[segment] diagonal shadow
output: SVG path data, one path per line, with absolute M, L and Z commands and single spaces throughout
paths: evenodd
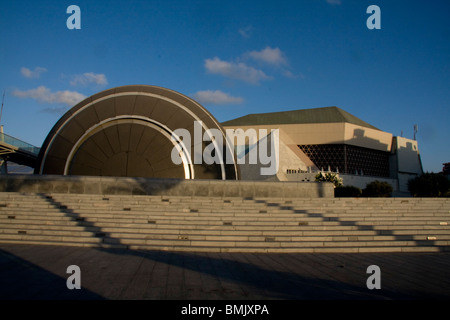
M 383 299 L 390 296 L 395 297 L 394 293 L 384 291 L 382 296 L 369 291 L 365 286 L 365 282 L 359 287 L 348 283 L 325 279 L 308 277 L 292 272 L 265 269 L 256 264 L 235 259 L 233 254 L 219 254 L 220 258 L 210 254 L 200 253 L 170 252 L 165 251 L 105 249 L 97 249 L 120 255 L 136 256 L 154 261 L 181 268 L 190 274 L 197 273 L 207 277 L 204 281 L 210 281 L 214 284 L 214 279 L 218 279 L 221 283 L 219 287 L 207 288 L 200 299 L 227 299 L 229 288 L 234 284 L 240 286 L 243 293 L 239 299 L 271 299 L 294 300 L 313 300 L 318 299 L 322 300 L 335 299 L 360 300 Z M 192 299 L 188 295 L 185 299 Z M 171 299 L 169 295 L 165 298 Z
M 104 298 L 97 294 L 84 288 L 81 290 L 69 290 L 66 285 L 67 278 L 62 277 L 46 270 L 37 265 L 32 263 L 4 250 L 0 249 L 0 300 L 58 300 L 99 300 Z
M 115 255 L 127 255 L 164 263 L 168 265 L 179 267 L 185 270 L 216 278 L 227 283 L 233 283 L 242 286 L 244 293 L 241 299 L 245 299 L 245 292 L 252 296 L 248 291 L 254 290 L 267 299 L 347 299 L 354 300 L 359 299 L 412 298 L 406 294 L 401 294 L 384 290 L 382 295 L 378 294 L 368 293 L 364 281 L 361 286 L 356 286 L 349 283 L 317 277 L 309 277 L 290 271 L 267 270 L 251 262 L 239 261 L 222 254 L 219 259 L 207 254 L 157 251 L 149 251 L 122 249 L 95 248 L 95 250 L 111 253 Z M 45 194 L 39 194 L 42 198 L 88 231 L 94 232 L 96 237 L 110 237 L 107 233 L 103 232 L 101 227 L 97 226 L 92 222 L 84 220 L 82 216 L 62 203 Z M 311 217 L 320 217 L 324 221 L 337 221 L 342 225 L 355 225 L 361 230 L 373 230 L 373 226 L 358 226 L 356 221 L 342 221 L 337 217 L 326 217 L 320 213 L 310 213 L 305 210 L 297 210 L 290 206 L 274 202 L 268 202 L 264 200 L 254 200 L 259 202 L 264 201 L 268 207 L 277 207 L 297 213 L 306 213 Z M 116 243 L 120 243 L 120 238 L 110 238 Z M 96 296 L 86 296 L 87 299 L 98 299 Z M 48 293 L 49 298 L 54 294 Z M 43 271 L 34 270 L 39 273 Z M 226 293 L 222 294 L 227 297 Z
M 124 249 L 96 248 L 97 250 L 118 255 L 126 255 L 135 256 L 179 267 L 190 271 L 217 278 L 227 282 L 234 283 L 244 286 L 244 290 L 255 290 L 262 293 L 266 299 L 374 299 L 373 295 L 367 295 L 367 289 L 336 281 L 304 277 L 292 272 L 279 271 L 263 269 L 252 263 L 223 258 L 216 258 L 206 255 L 159 251 L 148 251 Z M 40 194 L 40 197 L 81 226 L 87 231 L 95 232 L 96 237 L 107 237 L 115 243 L 120 243 L 120 239 L 112 238 L 93 222 L 87 221 L 79 214 L 62 203 L 53 199 L 50 195 Z M 255 294 L 247 293 L 253 296 Z M 245 295 L 241 298 L 245 299 Z
M 420 291 L 408 292 L 403 289 L 393 291 L 384 289 L 375 291 L 365 288 L 365 275 L 361 274 L 361 285 L 353 285 L 347 282 L 347 276 L 356 270 L 346 270 L 347 274 L 341 274 L 343 281 L 331 280 L 329 275 L 313 277 L 294 271 L 279 271 L 277 267 L 267 268 L 265 264 L 243 261 L 249 259 L 280 260 L 280 264 L 293 260 L 302 261 L 302 255 L 262 255 L 254 254 L 244 255 L 226 254 L 186 253 L 166 251 L 150 251 L 121 249 L 87 248 L 84 250 L 92 250 L 108 254 L 108 263 L 112 264 L 123 263 L 128 257 L 133 260 L 128 269 L 120 268 L 113 268 L 115 271 L 100 267 L 105 255 L 93 253 L 88 254 L 90 269 L 82 269 L 82 274 L 99 272 L 108 273 L 101 281 L 97 278 L 91 283 L 82 280 L 83 290 L 68 290 L 65 285 L 66 279 L 59 276 L 10 253 L 0 249 L 0 298 L 20 300 L 27 299 L 62 299 L 66 300 L 81 299 L 85 300 L 114 299 L 201 300 L 263 300 L 267 299 L 296 300 L 377 300 L 394 299 L 398 300 L 433 299 L 448 299 L 450 292 L 444 288 L 436 292 Z M 145 284 L 147 291 L 167 291 L 155 298 L 138 297 L 134 294 L 128 294 L 135 291 L 131 283 L 136 284 L 136 280 Z M 152 263 L 146 265 L 147 270 L 141 270 L 140 275 L 136 275 L 136 265 L 143 269 L 144 261 L 159 262 L 159 269 L 175 267 L 182 272 L 183 276 L 177 279 L 180 271 L 151 274 L 156 267 L 149 267 Z M 201 295 L 191 296 L 189 290 L 196 287 L 186 282 L 186 278 L 192 277 L 196 278 L 201 275 Z M 73 264 L 85 265 L 85 260 L 74 259 Z M 325 266 L 333 274 L 338 274 L 340 270 Z M 105 291 L 105 287 L 112 288 L 113 295 L 110 290 Z M 53 262 L 46 260 L 44 266 Z M 169 280 L 173 287 L 168 289 Z M 354 281 L 360 278 L 353 275 Z M 327 255 L 327 260 L 334 257 Z M 125 277 L 122 272 L 129 273 Z M 232 290 L 240 291 L 233 294 Z M 54 259 L 59 257 L 52 255 Z M 175 275 L 175 279 L 169 279 Z M 287 269 L 296 270 L 292 267 Z M 88 286 L 90 291 L 85 290 Z M 282 257 L 292 257 L 287 259 Z
M 251 260 L 271 256 L 272 259 L 289 256 L 288 254 L 266 254 L 262 255 L 256 254 L 215 254 L 146 250 L 106 249 L 101 248 L 97 250 L 120 256 L 131 256 L 153 261 L 169 266 L 177 267 L 183 270 L 185 277 L 193 276 L 200 273 L 203 282 L 209 282 L 209 284 L 202 283 L 203 293 L 197 298 L 185 294 L 181 299 L 192 300 L 218 299 L 251 300 L 259 299 L 282 300 L 376 300 L 447 299 L 450 295 L 446 290 L 434 293 L 424 291 L 408 292 L 403 289 L 392 291 L 385 288 L 381 290 L 368 290 L 366 286 L 367 275 L 362 267 L 360 276 L 349 276 L 354 270 L 341 271 L 342 266 L 324 266 L 328 271 L 320 270 L 319 275 L 314 277 L 293 271 L 281 271 L 276 268 L 265 268 L 267 261 L 260 263 L 243 261 L 247 259 Z M 178 279 L 176 284 L 181 291 L 188 291 L 189 285 L 184 284 L 182 279 Z M 242 292 L 238 299 L 230 292 L 237 284 Z M 168 289 L 166 295 L 162 295 L 160 299 L 174 299 Z M 353 285 L 349 277 L 361 280 L 361 285 Z M 124 288 L 119 299 L 128 299 Z M 333 276 L 342 277 L 343 281 L 333 280 Z M 282 258 L 280 263 L 290 261 Z M 169 278 L 172 274 L 170 272 L 165 275 Z M 148 285 L 152 291 L 152 281 Z M 180 295 L 176 294 L 176 300 L 180 299 Z M 297 256 L 297 260 L 301 261 L 301 257 Z M 340 271 L 345 273 L 339 276 Z
M 50 195 L 38 194 L 40 197 L 57 209 L 67 217 L 71 218 L 71 220 L 76 222 L 78 226 L 84 227 L 85 231 L 94 233 L 95 237 L 102 238 L 109 237 L 112 239 L 114 239 L 120 243 L 120 239 L 119 239 L 111 238 L 108 233 L 103 232 L 101 227 L 95 225 L 95 223 L 88 221 L 78 213 L 73 210 L 69 208 L 61 202 L 57 201 Z
M 295 213 L 301 213 L 306 214 L 310 217 L 321 218 L 323 222 L 338 222 L 342 226 L 354 226 L 360 231 L 374 231 L 377 236 L 393 236 L 396 241 L 413 241 L 419 246 L 432 246 L 438 248 L 442 252 L 447 252 L 447 246 L 440 246 L 436 245 L 435 240 L 415 240 L 413 235 L 400 235 L 394 234 L 393 230 L 385 229 L 381 230 L 377 229 L 372 225 L 362 225 L 358 224 L 358 221 L 347 220 L 343 220 L 339 217 L 332 217 L 326 216 L 321 213 L 312 213 L 307 210 L 302 210 L 296 209 L 292 206 L 288 206 L 275 202 L 269 202 L 262 199 L 255 200 L 256 203 L 265 203 L 266 206 L 277 207 L 282 210 L 286 210 Z

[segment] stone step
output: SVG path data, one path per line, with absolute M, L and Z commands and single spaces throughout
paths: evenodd
M 158 204 L 175 207 L 178 206 L 184 207 L 187 205 L 193 205 L 207 208 L 209 207 L 214 208 L 218 203 L 223 207 L 247 207 L 251 208 L 260 207 L 288 207 L 319 208 L 351 211 L 362 207 L 372 210 L 400 210 L 404 211 L 422 209 L 444 209 L 449 207 L 450 203 L 448 200 L 434 199 L 430 202 L 416 201 L 407 205 L 397 201 L 382 200 L 379 204 L 375 204 L 370 201 L 363 201 L 350 203 L 336 200 L 325 199 L 318 201 L 311 199 L 299 201 L 283 201 L 251 200 L 233 199 L 229 200 L 223 199 L 214 199 L 197 201 L 187 197 L 180 199 L 153 199 L 148 196 L 144 199 L 133 200 L 121 199 L 113 201 L 107 200 L 106 201 L 99 197 L 88 200 L 73 198 L 63 195 L 59 198 L 48 199 L 42 196 L 36 196 L 32 197 L 24 195 L 18 197 L 0 197 L 0 206 L 5 205 L 12 205 L 12 202 L 19 200 L 21 205 L 25 206 L 27 205 L 32 206 L 36 205 L 36 202 L 46 206 L 55 205 L 60 202 L 83 205 L 93 205 L 101 207 L 111 207 L 125 205 L 147 206 Z
M 450 219 L 450 214 L 441 212 L 411 213 L 381 213 L 377 212 L 367 213 L 362 212 L 350 214 L 335 212 L 326 212 L 299 210 L 293 211 L 272 211 L 265 209 L 244 212 L 229 210 L 222 212 L 217 211 L 211 212 L 205 211 L 198 209 L 186 209 L 183 211 L 177 211 L 160 209 L 151 211 L 147 210 L 132 210 L 127 207 L 117 210 L 105 210 L 81 209 L 76 210 L 67 205 L 60 208 L 33 208 L 29 209 L 25 208 L 0 208 L 0 215 L 4 215 L 12 213 L 37 215 L 42 214 L 46 215 L 49 214 L 55 215 L 62 214 L 88 214 L 92 216 L 121 216 L 144 215 L 149 215 L 171 217 L 241 217 L 259 217 L 263 218 L 270 217 L 275 217 L 279 218 L 286 217 L 321 217 L 347 219 L 381 219 L 385 220 L 404 219 L 415 219 L 419 220 L 424 218 L 428 219 L 445 218 Z
M 344 209 L 357 208 L 363 206 L 372 209 L 414 209 L 415 207 L 430 208 L 440 208 L 448 206 L 450 202 L 440 202 L 439 199 L 431 204 L 420 202 L 412 204 L 390 203 L 381 203 L 376 205 L 369 203 L 353 203 L 349 204 L 341 203 L 320 202 L 310 201 L 306 202 L 286 201 L 276 201 L 272 202 L 266 201 L 240 201 L 219 199 L 206 202 L 194 200 L 186 198 L 181 201 L 174 201 L 171 199 L 165 199 L 157 200 L 153 199 L 139 200 L 122 200 L 114 201 L 98 199 L 93 199 L 89 201 L 72 199 L 68 199 L 65 197 L 48 199 L 43 198 L 29 199 L 35 201 L 40 201 L 44 203 L 53 204 L 60 202 L 65 202 L 74 204 L 85 205 L 96 204 L 100 206 L 105 206 L 122 205 L 122 204 L 143 206 L 159 204 L 168 206 L 169 205 L 173 206 L 196 205 L 210 207 L 219 204 L 222 206 L 247 206 L 256 207 L 260 206 L 275 207 L 281 207 L 298 206 L 331 209 L 335 208 L 340 210 Z M 0 203 L 8 200 L 0 199 Z
M 281 233 L 270 233 L 253 235 L 246 233 L 237 234 L 233 232 L 203 234 L 200 232 L 183 232 L 183 230 L 176 232 L 171 231 L 156 233 L 146 233 L 127 230 L 109 231 L 101 229 L 95 231 L 81 230 L 49 230 L 34 228 L 12 228 L 8 229 L 4 228 L 0 228 L 0 235 L 37 235 L 63 237 L 69 236 L 80 237 L 104 237 L 118 239 L 134 239 L 189 240 L 220 241 L 268 241 L 267 239 L 273 242 L 286 241 L 379 241 L 412 240 L 429 240 L 431 236 L 437 240 L 450 240 L 450 234 L 441 234 L 431 233 L 411 235 L 399 235 L 401 234 L 389 235 L 371 234 L 371 235 L 354 233 L 346 235 L 338 234 L 319 234 L 315 233 L 305 234 L 292 234 L 287 232 Z
M 181 246 L 168 246 L 146 245 L 128 245 L 127 248 L 134 250 L 151 250 L 174 251 L 201 252 L 214 252 L 237 253 L 244 253 L 248 252 L 253 253 L 331 253 L 367 253 L 380 252 L 387 253 L 410 252 L 417 252 L 428 253 L 449 251 L 448 247 L 428 246 L 397 246 L 387 247 L 383 246 L 379 247 L 308 247 L 301 248 L 295 247 L 270 247 L 266 248 L 246 247 L 203 247 Z
M 435 221 L 450 222 L 450 214 L 429 213 L 424 215 L 416 214 L 412 215 L 408 214 L 392 214 L 388 215 L 372 214 L 362 215 L 364 214 L 352 215 L 334 214 L 312 213 L 272 213 L 263 211 L 256 213 L 235 213 L 231 212 L 225 213 L 211 213 L 191 212 L 183 213 L 163 211 L 157 212 L 130 211 L 126 210 L 120 211 L 109 211 L 111 212 L 85 210 L 81 211 L 64 210 L 65 212 L 55 209 L 39 210 L 33 209 L 32 211 L 26 210 L 0 210 L 0 217 L 13 215 L 27 217 L 31 219 L 35 219 L 34 217 L 52 216 L 57 217 L 66 217 L 87 216 L 97 219 L 113 219 L 128 219 L 147 218 L 171 220 L 245 220 L 271 221 L 271 219 L 284 220 L 300 220 L 318 221 L 322 220 L 327 221 L 405 221 Z
M 32 207 L 25 207 L 21 206 L 15 207 L 1 207 L 0 212 L 41 212 L 45 211 L 54 212 L 99 213 L 122 214 L 125 212 L 163 214 L 172 214 L 172 215 L 189 213 L 190 214 L 205 215 L 209 216 L 214 215 L 242 215 L 255 214 L 278 215 L 286 215 L 301 214 L 308 215 L 312 214 L 331 215 L 337 215 L 347 217 L 376 216 L 386 218 L 393 216 L 403 216 L 407 217 L 422 216 L 450 216 L 449 212 L 445 210 L 433 210 L 419 211 L 421 210 L 399 212 L 391 211 L 372 211 L 374 212 L 360 210 L 351 212 L 340 212 L 336 210 L 330 211 L 299 208 L 291 210 L 284 209 L 276 210 L 264 207 L 256 209 L 229 208 L 225 209 L 215 209 L 209 210 L 202 208 L 195 208 L 193 207 L 180 209 L 169 207 L 155 206 L 150 209 L 144 208 L 134 208 L 125 206 L 118 208 L 111 208 L 105 209 L 89 207 L 83 208 L 75 208 L 69 205 L 59 207 L 47 206 L 38 207 L 37 205 Z
M 37 228 L 54 230 L 58 228 L 64 230 L 81 231 L 79 230 L 93 231 L 102 230 L 110 232 L 114 232 L 126 230 L 138 233 L 161 233 L 176 230 L 180 232 L 203 232 L 208 233 L 215 232 L 226 233 L 245 232 L 254 234 L 261 233 L 275 233 L 280 232 L 298 234 L 308 234 L 317 233 L 321 235 L 331 232 L 345 234 L 353 234 L 356 232 L 374 232 L 381 235 L 400 234 L 398 235 L 432 234 L 448 234 L 450 230 L 439 225 L 410 226 L 410 225 L 392 227 L 388 226 L 342 226 L 338 225 L 330 226 L 325 226 L 321 224 L 316 225 L 300 226 L 279 225 L 271 226 L 237 225 L 200 225 L 196 224 L 190 225 L 181 225 L 152 223 L 142 224 L 138 223 L 124 224 L 111 223 L 93 224 L 84 222 L 68 221 L 40 221 L 10 220 L 10 223 L 1 224 L 2 229 L 16 229 L 20 228 L 24 229 L 28 226 L 33 229 Z
M 378 199 L 372 198 L 304 198 L 291 199 L 255 197 L 257 198 L 228 197 L 201 197 L 179 196 L 123 195 L 119 196 L 115 195 L 100 195 L 78 194 L 61 194 L 55 193 L 49 194 L 15 193 L 2 192 L 0 196 L 0 201 L 15 200 L 33 200 L 40 199 L 49 202 L 61 200 L 75 202 L 91 202 L 95 201 L 108 202 L 133 202 L 137 203 L 152 202 L 158 202 L 185 203 L 189 202 L 206 203 L 214 203 L 218 202 L 227 203 L 249 203 L 256 204 L 260 203 L 269 204 L 310 204 L 326 206 L 349 206 L 353 205 L 380 206 L 412 206 L 418 204 L 433 206 L 437 206 L 450 203 L 449 198 L 410 198 L 408 201 L 401 198 L 380 198 Z
M 215 226 L 195 226 L 190 229 L 185 226 L 163 225 L 158 226 L 137 224 L 124 226 L 120 225 L 112 226 L 97 225 L 93 226 L 88 225 L 84 226 L 76 225 L 71 226 L 40 224 L 3 224 L 0 229 L 0 233 L 14 233 L 18 230 L 45 230 L 54 235 L 57 230 L 75 234 L 86 232 L 91 236 L 97 233 L 138 234 L 150 235 L 169 234 L 215 235 L 262 236 L 308 236 L 358 236 L 362 235 L 369 236 L 396 236 L 400 237 L 413 236 L 428 236 L 432 235 L 445 237 L 450 234 L 450 230 L 440 228 L 397 230 L 390 229 L 362 230 L 355 228 L 348 230 L 337 229 L 331 230 L 322 230 L 325 228 L 316 228 L 316 230 L 309 228 L 294 229 L 282 228 L 267 228 L 264 230 L 257 228 L 245 228 L 241 227 L 225 228 L 219 228 Z
M 76 243 L 92 243 L 90 244 L 99 243 L 103 243 L 103 238 L 98 237 L 86 236 L 61 235 L 48 235 L 34 234 L 30 234 L 26 233 L 9 234 L 1 233 L 0 236 L 0 241 L 5 240 L 13 240 L 36 241 L 47 241 L 60 242 L 63 244 L 67 242 Z
M 260 248 L 256 247 L 220 247 L 206 246 L 200 247 L 190 246 L 174 246 L 158 245 L 154 244 L 150 245 L 132 245 L 116 244 L 94 243 L 67 242 L 63 243 L 56 241 L 19 240 L 7 239 L 6 240 L 0 239 L 1 243 L 24 244 L 49 245 L 80 246 L 85 247 L 112 248 L 142 250 L 151 250 L 199 252 L 233 252 L 272 253 L 354 253 L 358 252 L 362 253 L 381 252 L 387 253 L 392 252 L 436 252 L 449 251 L 448 246 L 392 246 L 388 247 L 384 246 L 350 247 L 305 247 L 301 248 L 297 247 L 264 247 Z
M 254 229 L 265 228 L 278 228 L 291 227 L 292 230 L 297 230 L 304 229 L 308 226 L 318 226 L 322 225 L 344 227 L 351 226 L 355 226 L 360 229 L 366 229 L 370 227 L 377 229 L 405 229 L 405 227 L 411 229 L 422 229 L 434 226 L 443 229 L 449 226 L 441 225 L 442 221 L 438 220 L 416 221 L 411 221 L 407 220 L 403 221 L 360 221 L 357 223 L 354 221 L 326 221 L 319 219 L 301 219 L 293 221 L 283 220 L 258 221 L 238 220 L 188 220 L 153 219 L 153 217 L 143 218 L 112 218 L 104 219 L 80 217 L 48 217 L 30 216 L 22 217 L 17 215 L 13 216 L 0 217 L 0 224 L 23 224 L 27 223 L 39 225 L 53 224 L 90 226 L 91 225 L 115 227 L 134 224 L 141 225 L 152 225 L 156 228 L 160 228 L 167 225 L 173 225 L 175 228 L 192 227 L 198 226 L 199 228 L 214 227 L 231 227 L 235 228 L 240 227 L 249 227 Z
M 236 204 L 242 205 L 247 204 L 256 205 L 260 204 L 291 205 L 310 205 L 328 207 L 349 207 L 363 205 L 370 209 L 376 209 L 386 207 L 392 208 L 396 207 L 401 208 L 412 208 L 418 205 L 423 205 L 429 207 L 438 207 L 450 204 L 449 200 L 445 198 L 433 199 L 421 198 L 406 200 L 399 198 L 382 198 L 378 200 L 371 198 L 364 198 L 348 200 L 344 198 L 325 199 L 323 198 L 314 198 L 292 199 L 288 200 L 277 198 L 246 199 L 244 198 L 215 198 L 201 197 L 197 198 L 187 197 L 172 197 L 150 196 L 120 196 L 82 195 L 60 194 L 43 195 L 27 194 L 11 194 L 3 193 L 0 197 L 0 201 L 19 200 L 32 201 L 39 200 L 43 200 L 50 203 L 60 200 L 77 203 L 90 202 L 99 203 L 97 202 L 109 203 L 145 203 L 164 202 L 173 204 L 178 203 L 196 203 L 205 205 L 213 203 Z
M 175 202 L 171 200 L 167 201 L 162 200 L 152 201 L 105 201 L 100 199 L 89 201 L 79 201 L 72 199 L 63 198 L 59 199 L 47 199 L 38 197 L 34 198 L 28 198 L 24 197 L 19 199 L 0 199 L 0 206 L 24 206 L 31 207 L 35 205 L 50 206 L 57 206 L 58 204 L 65 203 L 77 206 L 103 207 L 103 208 L 124 206 L 147 207 L 157 205 L 184 208 L 187 206 L 194 206 L 215 209 L 219 205 L 224 208 L 232 207 L 239 208 L 257 208 L 261 207 L 289 209 L 291 207 L 300 207 L 308 209 L 317 209 L 345 211 L 350 211 L 360 209 L 363 207 L 370 210 L 406 211 L 417 210 L 436 210 L 448 208 L 450 204 L 450 201 L 446 203 L 444 202 L 432 205 L 424 203 L 418 203 L 405 206 L 400 204 L 386 204 L 374 206 L 366 203 L 356 204 L 350 204 L 318 203 L 310 202 L 306 203 L 266 202 L 257 202 L 253 201 L 243 202 L 234 202 L 236 201 L 225 202 L 222 200 L 207 202 L 190 201 L 187 199 L 181 202 Z
M 450 240 L 424 240 L 420 239 L 390 240 L 374 240 L 370 239 L 364 240 L 355 240 L 351 241 L 321 238 L 295 239 L 281 239 L 277 241 L 270 239 L 259 240 L 258 238 L 250 239 L 245 239 L 235 238 L 215 240 L 207 239 L 192 239 L 189 237 L 180 237 L 175 239 L 130 238 L 122 238 L 71 236 L 41 235 L 26 234 L 0 234 L 0 241 L 4 240 L 9 241 L 13 240 L 34 241 L 46 241 L 66 243 L 98 244 L 127 245 L 151 245 L 175 247 L 185 246 L 196 247 L 221 247 L 232 248 L 236 247 L 255 248 L 283 248 L 287 247 L 294 248 L 311 248 L 325 247 L 334 248 L 357 247 L 359 248 L 364 247 L 428 246 L 450 246 Z
M 119 244 L 115 244 L 93 243 L 73 242 L 67 241 L 63 242 L 59 241 L 41 240 L 18 239 L 0 239 L 0 243 L 19 244 L 23 244 L 44 245 L 67 246 L 86 247 L 107 248 L 124 249 L 128 249 L 130 246 Z
M 62 229 L 58 230 L 48 230 L 41 228 L 32 228 L 26 227 L 28 228 L 0 228 L 0 234 L 22 234 L 33 235 L 56 236 L 69 236 L 84 237 L 82 236 L 89 237 L 95 237 L 105 233 L 101 232 L 96 232 L 80 230 L 74 231 L 76 230 L 66 230 Z
M 129 202 L 125 201 L 112 203 L 113 202 L 99 200 L 90 202 L 77 202 L 64 199 L 48 201 L 40 198 L 30 199 L 24 199 L 9 201 L 0 201 L 0 207 L 56 207 L 62 204 L 70 205 L 79 208 L 96 208 L 100 209 L 117 208 L 126 206 L 134 208 L 141 208 L 150 209 L 154 207 L 174 208 L 181 209 L 193 207 L 202 208 L 209 210 L 235 208 L 233 209 L 245 208 L 243 209 L 267 208 L 273 210 L 290 210 L 300 208 L 307 210 L 321 210 L 330 211 L 351 212 L 357 210 L 365 211 L 369 210 L 374 211 L 378 210 L 383 211 L 401 212 L 416 211 L 420 210 L 424 211 L 429 210 L 448 210 L 450 206 L 450 202 L 447 204 L 441 204 L 436 206 L 432 206 L 417 204 L 409 206 L 400 206 L 390 205 L 374 207 L 366 204 L 337 206 L 333 205 L 314 204 L 310 203 L 306 204 L 261 203 L 225 203 L 222 201 L 207 203 L 184 201 L 186 202 L 163 202 L 159 201 L 155 202 Z
M 344 236 L 319 236 L 315 235 L 307 236 L 296 236 L 290 235 L 282 236 L 278 235 L 274 236 L 228 235 L 207 235 L 185 234 L 149 234 L 109 233 L 107 238 L 118 239 L 121 241 L 125 239 L 165 240 L 179 240 L 202 241 L 223 241 L 227 243 L 231 241 L 271 242 L 333 242 L 344 241 L 347 243 L 353 242 L 351 245 L 355 245 L 359 241 L 424 241 L 432 239 L 439 241 L 450 240 L 450 235 L 416 235 L 412 236 L 408 235 L 386 236 L 360 236 L 356 235 Z
M 431 252 L 447 250 L 450 246 L 450 230 L 449 224 L 450 202 L 446 199 L 397 199 L 393 198 L 379 199 L 295 199 L 287 200 L 276 198 L 251 199 L 247 198 L 138 196 L 125 196 L 0 193 L 0 242 L 77 245 L 84 246 L 112 246 L 134 248 L 151 248 L 156 250 L 270 252 L 379 252 L 422 251 Z

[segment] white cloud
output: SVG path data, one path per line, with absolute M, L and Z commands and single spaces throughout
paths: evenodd
M 304 77 L 301 73 L 297 74 L 292 73 L 290 70 L 285 70 L 281 73 L 287 78 L 294 79 L 300 78 L 304 78 Z
M 263 62 L 267 64 L 276 66 L 287 65 L 288 63 L 286 58 L 283 52 L 278 48 L 276 48 L 266 47 L 266 48 L 260 51 L 252 51 L 248 53 L 249 56 L 254 59 L 258 61 Z
M 205 67 L 210 73 L 217 74 L 227 77 L 242 80 L 250 83 L 257 84 L 259 81 L 271 79 L 271 77 L 267 76 L 262 70 L 256 69 L 247 65 L 243 63 L 237 63 L 224 61 L 216 57 L 214 59 L 205 59 Z
M 202 104 L 213 104 L 217 105 L 224 104 L 239 104 L 243 102 L 243 98 L 239 97 L 234 97 L 230 95 L 219 90 L 207 90 L 203 91 L 199 91 L 193 95 L 193 98 L 197 101 Z
M 54 104 L 59 103 L 67 105 L 72 106 L 85 99 L 86 96 L 80 93 L 73 91 L 67 91 L 69 90 L 53 92 L 49 89 L 44 86 L 40 86 L 35 89 L 31 89 L 26 91 L 16 90 L 12 92 L 13 95 L 20 98 L 30 98 L 35 100 L 41 103 L 47 103 Z
M 80 86 L 85 86 L 90 84 L 105 85 L 108 83 L 105 75 L 103 74 L 96 74 L 92 72 L 87 72 L 89 73 L 78 74 L 80 75 L 75 75 L 70 83 L 73 86 L 82 85 Z
M 333 5 L 341 5 L 341 0 L 326 0 L 327 3 Z
M 25 67 L 22 67 L 21 70 L 21 74 L 25 77 L 30 79 L 35 78 L 39 78 L 41 74 L 47 71 L 47 69 L 42 67 L 35 67 L 35 69 L 33 70 L 31 70 Z
M 47 113 L 53 114 L 62 115 L 68 110 L 68 107 L 50 107 L 43 109 L 42 112 Z
M 252 26 L 245 26 L 247 27 L 240 28 L 238 31 L 241 36 L 245 38 L 250 38 L 254 29 Z

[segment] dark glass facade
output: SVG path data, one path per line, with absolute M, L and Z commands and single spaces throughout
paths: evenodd
M 385 177 L 389 177 L 389 157 L 390 153 L 351 145 L 341 144 L 322 144 L 318 145 L 299 145 L 299 147 L 319 169 L 328 170 L 329 167 L 334 173 L 337 169 L 340 173 L 355 174 L 356 172 L 368 176 Z

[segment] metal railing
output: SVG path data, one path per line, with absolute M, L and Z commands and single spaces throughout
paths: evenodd
M 1 132 L 0 133 L 0 143 L 2 143 L 10 145 L 17 148 L 19 152 L 20 151 L 24 151 L 31 154 L 36 156 L 39 154 L 40 148 L 34 146 L 30 144 Z

